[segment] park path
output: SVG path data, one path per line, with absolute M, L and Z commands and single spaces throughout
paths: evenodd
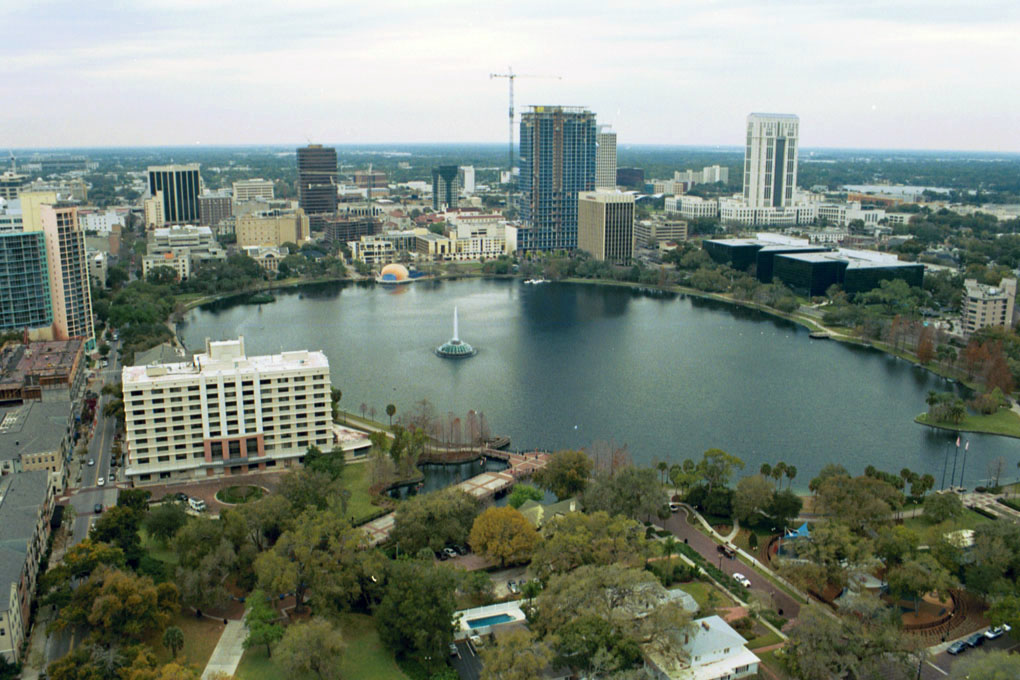
M 209 680 L 215 675 L 220 675 L 228 677 L 233 677 L 244 651 L 243 643 L 246 637 L 247 631 L 243 620 L 232 620 L 227 623 L 215 648 L 201 676 L 201 680 Z

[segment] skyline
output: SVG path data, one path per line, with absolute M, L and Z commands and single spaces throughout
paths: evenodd
M 515 84 L 516 125 L 531 104 L 585 105 L 619 134 L 619 145 L 741 146 L 745 116 L 755 111 L 793 113 L 801 117 L 803 148 L 1018 152 L 1020 141 L 1014 115 L 1020 100 L 1012 65 L 1012 39 L 1020 25 L 1020 8 L 1001 0 L 985 0 L 960 16 L 958 5 L 949 1 L 863 2 L 849 8 L 836 3 L 652 2 L 624 12 L 569 1 L 550 6 L 528 1 L 506 9 L 462 2 L 384 3 L 336 9 L 323 0 L 237 7 L 230 3 L 187 0 L 169 9 L 148 0 L 112 10 L 98 4 L 57 1 L 0 8 L 9 38 L 2 51 L 9 74 L 2 83 L 4 148 L 297 145 L 309 140 L 341 144 L 506 143 L 507 82 L 488 75 L 507 71 L 563 76 L 561 80 L 519 78 Z

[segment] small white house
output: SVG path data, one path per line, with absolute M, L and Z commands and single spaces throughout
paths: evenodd
M 656 680 L 728 680 L 756 676 L 760 659 L 746 648 L 746 640 L 717 615 L 695 620 L 690 635 L 685 636 L 683 661 L 646 651 L 645 665 L 650 677 Z

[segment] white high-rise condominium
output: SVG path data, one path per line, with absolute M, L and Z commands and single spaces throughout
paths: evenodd
M 617 134 L 607 125 L 600 126 L 596 138 L 596 170 L 595 185 L 597 189 L 607 188 L 612 189 L 616 187 L 617 154 Z
M 797 175 L 799 117 L 792 114 L 770 114 L 752 113 L 747 118 L 743 189 L 744 201 L 750 208 L 782 208 L 793 204 Z

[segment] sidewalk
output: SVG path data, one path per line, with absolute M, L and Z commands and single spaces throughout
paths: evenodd
M 244 651 L 243 643 L 247 635 L 247 630 L 243 621 L 239 620 L 232 620 L 227 623 L 202 675 L 202 680 L 208 680 L 215 675 L 221 675 L 229 677 L 233 677 Z

